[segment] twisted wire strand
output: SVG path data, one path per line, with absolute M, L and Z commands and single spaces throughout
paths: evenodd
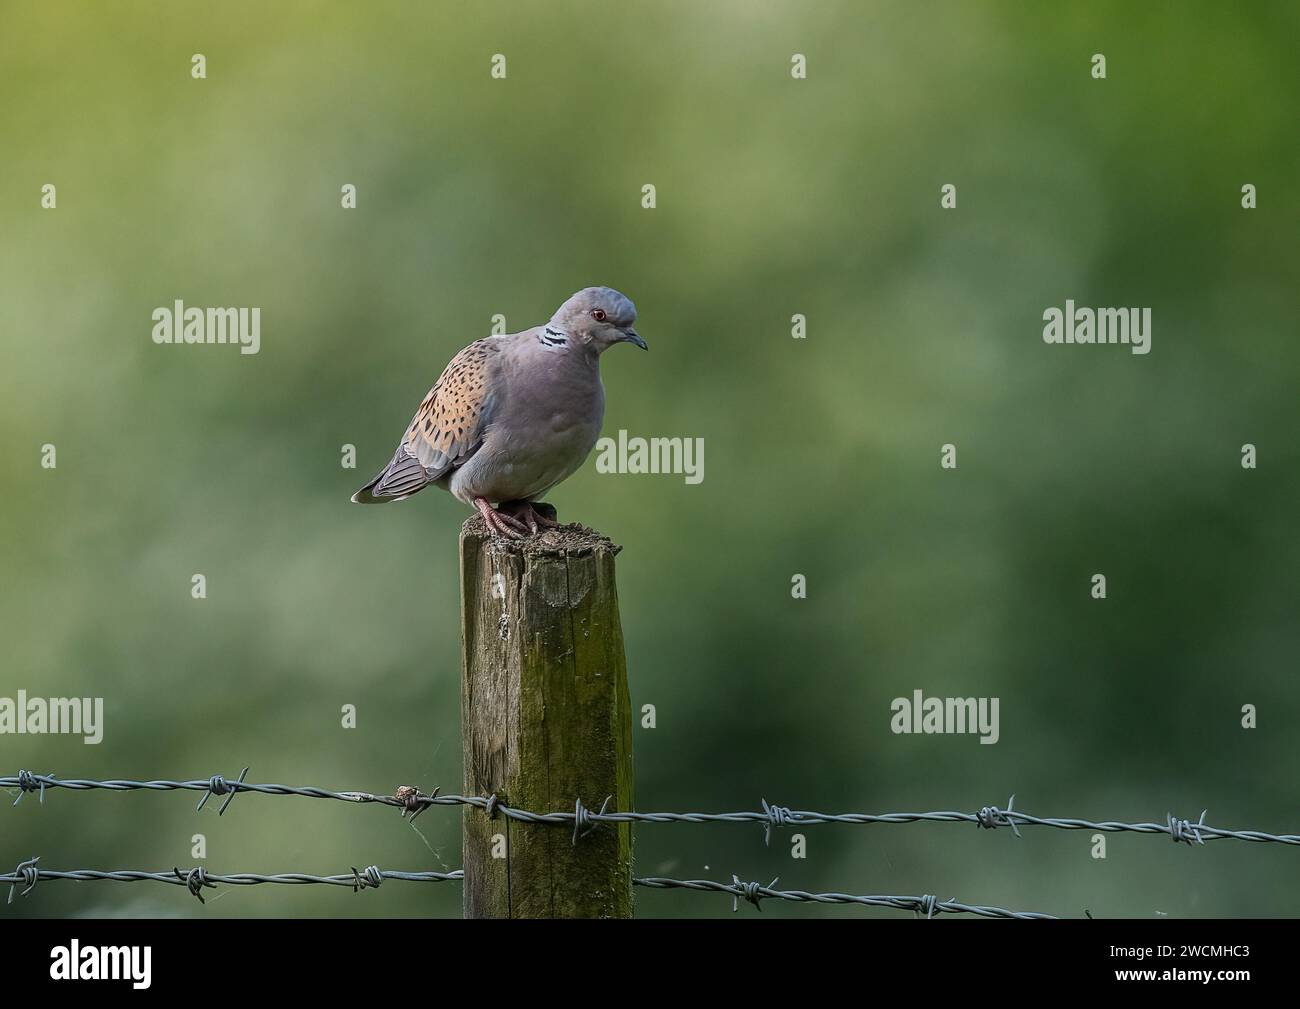
M 1035 912 L 1014 911 L 992 906 L 968 904 L 954 900 L 940 901 L 933 896 L 857 895 L 838 893 L 813 893 L 801 890 L 775 890 L 776 879 L 766 886 L 753 882 L 746 883 L 733 876 L 731 884 L 709 880 L 679 880 L 656 877 L 638 878 L 633 883 L 643 887 L 659 889 L 683 889 L 727 894 L 733 897 L 733 910 L 737 909 L 741 900 L 755 904 L 765 898 L 826 904 L 849 904 L 884 907 L 913 911 L 929 919 L 940 913 L 966 913 L 991 918 L 1042 920 L 1056 920 L 1056 916 Z
M 38 857 L 20 863 L 13 872 L 0 874 L 0 885 L 10 883 L 9 904 L 20 886 L 19 896 L 28 894 L 39 881 L 71 880 L 76 881 L 156 882 L 185 887 L 203 904 L 203 891 L 221 885 L 246 886 L 266 884 L 301 885 L 317 884 L 350 887 L 356 892 L 379 887 L 386 879 L 413 882 L 446 882 L 463 880 L 463 869 L 446 872 L 415 872 L 384 870 L 372 865 L 363 870 L 352 867 L 351 873 L 325 876 L 305 873 L 249 873 L 217 874 L 200 867 L 162 871 L 77 869 L 73 870 L 38 869 Z M 933 896 L 856 895 L 775 889 L 776 880 L 765 886 L 755 882 L 743 882 L 733 874 L 731 883 L 703 880 L 679 880 L 661 877 L 633 878 L 633 885 L 653 889 L 676 889 L 727 894 L 733 898 L 733 911 L 738 910 L 740 901 L 750 902 L 761 912 L 760 901 L 766 899 L 827 904 L 849 904 L 909 910 L 928 918 L 940 913 L 967 913 L 991 918 L 1054 919 L 1052 915 L 967 904 L 953 900 L 939 901 Z
M 763 802 L 760 810 L 718 813 L 609 811 L 607 797 L 599 812 L 590 810 L 578 798 L 574 811 L 535 812 L 506 805 L 496 796 L 467 796 L 422 792 L 412 786 L 401 786 L 393 795 L 246 781 L 247 766 L 236 779 L 228 779 L 220 775 L 191 780 L 65 779 L 22 771 L 16 776 L 0 777 L 0 788 L 19 789 L 15 807 L 28 792 L 37 792 L 42 803 L 47 789 L 131 791 L 136 790 L 187 790 L 204 792 L 196 808 L 201 809 L 212 795 L 225 797 L 218 813 L 224 813 L 234 795 L 243 792 L 282 796 L 286 795 L 397 807 L 413 818 L 431 806 L 471 806 L 484 810 L 491 819 L 499 816 L 525 823 L 566 825 L 574 830 L 574 843 L 600 824 L 637 823 L 753 823 L 762 825 L 768 842 L 773 828 L 830 823 L 867 825 L 924 822 L 965 822 L 986 830 L 1009 826 L 1018 838 L 1021 826 L 1166 835 L 1174 841 L 1201 846 L 1209 840 L 1227 839 L 1300 846 L 1300 835 L 1215 827 L 1205 822 L 1206 810 L 1194 821 L 1167 814 L 1165 822 L 1130 822 L 1061 817 L 1040 817 L 1014 808 L 1014 794 L 1005 809 L 988 805 L 974 812 L 947 810 L 923 812 L 837 813 L 792 809 Z
M 251 873 L 217 874 L 200 867 L 184 870 L 175 867 L 170 871 L 76 869 L 72 870 L 53 870 L 37 868 L 38 857 L 18 864 L 13 872 L 0 874 L 0 884 L 10 883 L 9 904 L 14 898 L 16 887 L 22 886 L 19 896 L 28 894 L 39 881 L 55 880 L 132 882 L 151 881 L 186 887 L 202 901 L 202 890 L 219 885 L 248 886 L 262 884 L 308 885 L 314 884 L 352 887 L 354 891 L 379 887 L 384 880 L 398 880 L 412 882 L 436 882 L 459 881 L 463 879 L 463 870 L 448 872 L 411 872 L 381 869 L 372 865 L 361 871 L 354 867 L 350 873 L 324 876 L 306 873 L 285 873 L 273 874 Z

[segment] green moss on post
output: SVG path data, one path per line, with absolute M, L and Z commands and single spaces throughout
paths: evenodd
M 539 812 L 573 810 L 576 799 L 595 812 L 610 795 L 610 810 L 632 810 L 631 711 L 615 581 L 616 545 L 581 526 L 566 526 L 522 542 L 490 537 L 477 516 L 464 523 L 460 542 L 463 640 L 462 721 L 465 795 L 497 795 L 502 803 Z M 468 806 L 464 813 L 464 915 L 471 918 L 631 917 L 632 825 L 602 825 L 573 845 L 571 827 L 520 823 Z

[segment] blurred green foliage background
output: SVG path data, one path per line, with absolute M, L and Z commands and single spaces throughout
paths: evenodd
M 457 527 L 468 511 L 436 490 L 387 509 L 353 507 L 348 495 L 382 463 L 445 360 L 504 313 L 511 331 L 542 322 L 575 288 L 609 283 L 634 297 L 651 354 L 617 348 L 605 358 L 606 432 L 705 438 L 705 478 L 598 475 L 591 461 L 550 500 L 625 545 L 618 571 L 634 703 L 657 705 L 658 728 L 634 732 L 640 809 L 757 809 L 760 797 L 797 808 L 874 812 L 1016 804 L 1038 814 L 1163 821 L 1166 811 L 1230 826 L 1297 832 L 1298 464 L 1296 13 L 1295 4 L 682 3 L 4 3 L 0 15 L 0 258 L 3 694 L 104 696 L 106 739 L 0 736 L 0 766 L 75 777 L 205 777 L 251 765 L 250 780 L 388 792 L 400 784 L 459 787 Z M 1075 916 L 1293 915 L 1300 868 L 1294 848 L 1222 841 L 1194 850 L 1139 835 L 1110 835 L 1107 860 L 1089 858 L 1091 834 L 942 825 L 808 828 L 808 859 L 792 861 L 787 830 L 765 849 L 760 827 L 648 826 L 637 831 L 638 873 L 770 880 L 806 890 L 923 894 Z M 409 827 L 390 809 L 242 795 L 221 819 L 187 795 L 59 793 L 0 807 L 0 863 L 41 855 L 44 867 L 163 868 L 192 865 L 191 836 L 206 834 L 210 871 L 346 871 L 351 864 L 415 870 L 459 866 L 460 815 L 433 809 Z M 393 884 L 361 896 L 325 888 L 223 888 L 202 908 L 180 889 L 108 883 L 42 885 L 6 915 L 459 915 L 460 887 Z M 262 353 L 152 344 L 150 311 L 174 301 L 262 307 Z M 1084 306 L 1151 306 L 1153 351 L 1044 345 L 1041 313 L 1069 297 Z M 891 735 L 889 703 L 914 691 L 1001 697 L 1001 738 Z M 640 891 L 642 916 L 730 914 L 729 898 Z M 881 912 L 766 903 L 765 916 L 851 916 Z M 942 443 L 958 445 L 958 470 L 939 469 Z M 1093 572 L 1108 575 L 1109 599 L 1088 597 Z M 939 210 L 942 184 L 958 186 L 958 209 Z M 491 54 L 507 55 L 508 79 L 489 79 Z M 192 573 L 208 576 L 208 600 L 190 599 Z M 358 210 L 339 208 L 342 184 L 358 186 Z M 58 469 L 39 468 L 41 444 L 57 445 Z M 57 185 L 58 210 L 39 208 L 42 184 Z M 1259 469 L 1239 466 L 1244 442 L 1258 445 Z M 808 55 L 808 80 L 790 78 L 794 52 Z M 807 314 L 808 339 L 790 339 L 792 314 Z M 1242 184 L 1258 186 L 1259 209 L 1240 208 Z M 341 705 L 358 705 L 358 728 L 340 729 Z M 1092 53 L 1107 55 L 1108 80 L 1091 79 Z M 340 468 L 342 444 L 358 446 L 357 470 Z M 208 57 L 208 79 L 190 79 L 194 52 Z M 808 576 L 808 599 L 791 599 L 792 574 Z M 1245 703 L 1258 705 L 1259 728 L 1239 727 Z M 658 208 L 640 208 L 644 183 L 658 187 Z

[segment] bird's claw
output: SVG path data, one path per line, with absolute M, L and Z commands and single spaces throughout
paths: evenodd
M 489 524 L 493 530 L 506 538 L 523 540 L 529 537 L 530 531 L 524 524 L 517 519 L 499 512 L 494 512 Z
M 477 498 L 474 503 L 482 516 L 489 532 L 510 539 L 526 539 L 530 534 L 529 527 L 521 520 L 510 514 L 494 508 L 483 498 Z
M 526 501 L 517 501 L 513 502 L 503 502 L 498 509 L 498 514 L 505 513 L 510 519 L 523 524 L 530 536 L 537 536 L 542 529 L 556 528 L 560 525 L 554 507 L 548 504 L 536 504 Z

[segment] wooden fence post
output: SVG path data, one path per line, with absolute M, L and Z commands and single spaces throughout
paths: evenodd
M 488 536 L 480 516 L 466 521 L 460 536 L 463 669 L 461 700 L 465 795 L 497 795 L 500 803 L 539 812 L 572 811 L 577 800 L 597 812 L 608 795 L 610 811 L 632 810 L 631 711 L 615 581 L 615 544 L 580 526 L 566 526 L 522 542 Z M 604 823 L 574 844 L 571 827 L 527 824 L 466 806 L 463 823 L 464 913 L 466 918 L 631 917 L 632 825 Z

